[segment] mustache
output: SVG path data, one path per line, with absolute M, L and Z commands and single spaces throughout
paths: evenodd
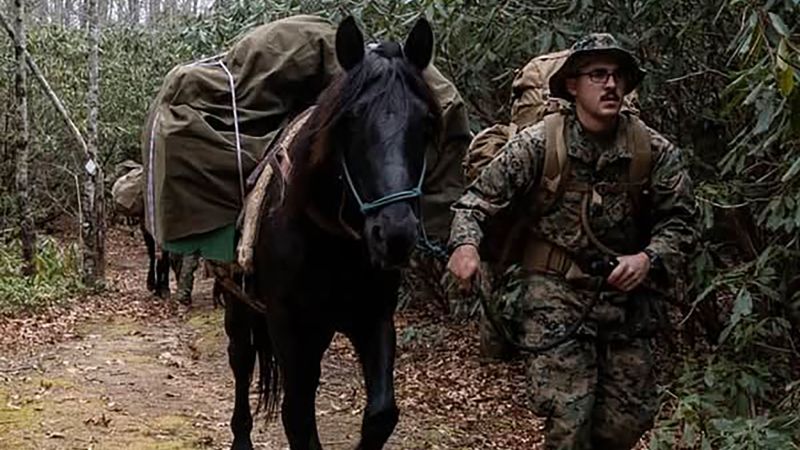
M 601 98 L 600 100 L 603 101 L 609 100 L 620 101 L 620 97 L 616 93 L 610 92 L 611 93 L 604 94 Z

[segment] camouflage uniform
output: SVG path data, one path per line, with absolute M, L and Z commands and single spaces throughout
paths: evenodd
M 640 287 L 627 295 L 609 287 L 598 294 L 599 300 L 574 337 L 556 348 L 528 357 L 529 394 L 534 411 L 545 418 L 546 449 L 630 449 L 652 424 L 657 405 L 650 346 L 655 309 L 664 301 L 659 292 Z M 616 138 L 604 143 L 589 138 L 570 107 L 565 113 L 566 140 L 569 163 L 564 191 L 551 208 L 526 226 L 527 238 L 547 241 L 562 249 L 579 265 L 604 255 L 588 237 L 580 221 L 584 196 L 591 196 L 586 219 L 599 241 L 623 255 L 632 255 L 647 248 L 661 257 L 663 278 L 673 277 L 696 239 L 696 210 L 686 164 L 681 151 L 648 127 L 652 152 L 649 204 L 650 230 L 645 231 L 635 216 L 635 208 L 625 182 L 632 156 L 625 137 L 631 118 L 621 113 Z M 465 244 L 480 245 L 487 220 L 501 210 L 521 201 L 531 201 L 530 188 L 538 185 L 543 172 L 545 129 L 542 121 L 516 134 L 453 206 L 455 213 L 451 228 L 450 250 Z M 522 287 L 502 293 L 516 296 L 515 312 L 506 325 L 522 344 L 536 346 L 557 339 L 579 320 L 596 293 L 588 286 L 566 281 L 562 276 L 524 270 Z M 482 342 L 502 353 L 504 343 L 496 339 Z M 577 189 L 578 185 L 591 186 L 589 191 Z M 659 268 L 654 266 L 650 274 L 659 274 Z
M 191 297 L 194 281 L 194 275 L 199 263 L 199 255 L 196 253 L 189 253 L 182 255 L 176 255 L 183 260 L 181 260 L 178 279 L 177 282 L 177 300 L 181 303 L 187 305 L 191 304 Z

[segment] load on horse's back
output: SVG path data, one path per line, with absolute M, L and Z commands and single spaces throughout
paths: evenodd
M 229 358 L 235 379 L 235 402 L 231 424 L 234 448 L 251 449 L 252 418 L 248 397 L 251 375 L 258 356 L 260 405 L 273 412 L 282 390 L 281 418 L 292 449 L 321 448 L 315 424 L 314 400 L 320 374 L 320 360 L 335 332 L 343 332 L 353 343 L 363 367 L 368 396 L 359 448 L 381 449 L 399 418 L 393 392 L 395 337 L 393 320 L 400 280 L 399 268 L 405 266 L 414 248 L 423 237 L 445 241 L 452 214 L 449 207 L 465 186 L 460 163 L 471 137 L 464 104 L 454 86 L 431 65 L 434 40 L 429 23 L 421 18 L 402 45 L 395 42 L 366 43 L 353 18 L 347 18 L 337 27 L 316 16 L 293 16 L 257 27 L 219 58 L 173 68 L 151 107 L 142 137 L 147 225 L 164 247 L 178 252 L 197 251 L 213 264 L 216 280 L 224 289 Z

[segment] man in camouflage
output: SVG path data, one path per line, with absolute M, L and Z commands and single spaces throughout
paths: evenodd
M 563 66 L 549 79 L 550 94 L 570 101 L 570 107 L 563 112 L 567 163 L 559 194 L 547 210 L 538 212 L 526 224 L 521 262 L 523 286 L 516 309 L 520 316 L 511 327 L 521 345 L 539 346 L 562 339 L 573 324 L 580 324 L 576 332 L 552 349 L 530 354 L 528 365 L 529 394 L 534 411 L 545 419 L 545 449 L 617 450 L 630 449 L 652 425 L 657 406 L 652 360 L 653 312 L 664 301 L 662 289 L 652 289 L 661 281 L 663 287 L 673 281 L 697 236 L 692 186 L 681 151 L 652 129 L 640 125 L 649 139 L 651 160 L 647 181 L 638 200 L 630 193 L 629 170 L 634 152 L 628 133 L 637 119 L 621 111 L 623 97 L 637 87 L 644 75 L 633 55 L 621 48 L 611 34 L 592 34 L 576 42 Z M 521 202 L 529 202 L 541 179 L 546 147 L 543 121 L 516 134 L 453 206 L 455 213 L 451 228 L 449 271 L 464 284 L 468 284 L 480 268 L 479 250 L 488 220 L 499 211 Z M 596 261 L 613 261 L 613 270 L 600 276 L 592 270 Z

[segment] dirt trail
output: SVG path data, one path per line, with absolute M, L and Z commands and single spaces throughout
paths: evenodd
M 227 343 L 222 326 L 222 310 L 213 306 L 210 297 L 211 280 L 197 273 L 193 306 L 189 309 L 150 297 L 144 289 L 146 254 L 130 231 L 116 229 L 110 234 L 109 273 L 111 288 L 104 295 L 80 300 L 68 307 L 35 317 L 0 321 L 0 449 L 157 449 L 228 448 L 231 436 L 227 426 L 232 408 L 233 384 L 225 350 Z M 485 365 L 478 363 L 474 323 L 453 324 L 434 314 L 411 311 L 398 313 L 397 395 L 402 417 L 387 449 L 536 449 L 538 422 L 524 407 L 522 372 L 519 364 Z M 363 383 L 349 343 L 338 335 L 323 360 L 323 375 L 316 406 L 320 431 L 326 449 L 351 449 L 357 441 L 364 400 Z M 279 420 L 267 425 L 257 419 L 252 439 L 258 449 L 288 449 Z

